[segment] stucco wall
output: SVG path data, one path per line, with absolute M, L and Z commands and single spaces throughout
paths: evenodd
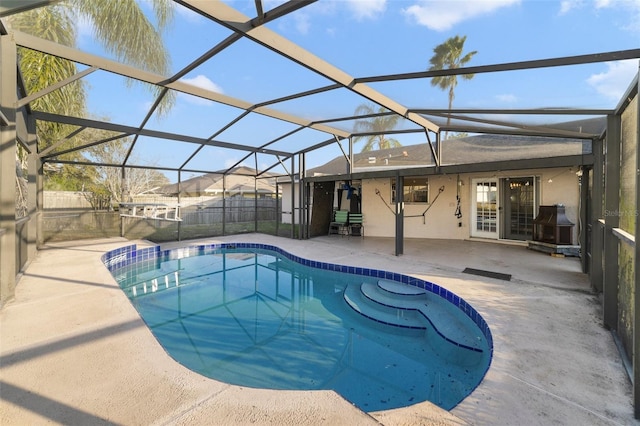
M 406 238 L 428 238 L 461 239 L 470 238 L 472 187 L 472 178 L 499 178 L 532 176 L 539 177 L 540 189 L 540 205 L 564 204 L 567 217 L 574 223 L 573 242 L 577 242 L 577 229 L 579 210 L 579 186 L 575 168 L 557 168 L 508 173 L 460 174 L 460 193 L 462 218 L 458 219 L 454 214 L 456 207 L 456 188 L 457 176 L 433 176 L 429 178 L 429 199 L 433 201 L 440 187 L 444 185 L 444 190 L 426 214 L 424 223 L 421 215 L 428 208 L 426 204 L 405 204 L 404 234 Z M 365 236 L 394 237 L 395 233 L 395 206 L 391 204 L 390 179 L 375 179 L 362 181 L 362 207 L 365 223 Z
M 429 199 L 433 200 L 438 193 L 438 188 L 444 185 L 444 190 L 426 214 L 423 221 L 422 213 L 427 209 L 428 204 L 411 204 L 405 203 L 404 218 L 405 238 L 437 238 L 460 239 L 466 238 L 468 231 L 469 198 L 466 192 L 467 186 L 462 186 L 461 203 L 463 218 L 460 220 L 464 226 L 458 227 L 459 220 L 454 216 L 456 201 L 456 176 L 438 176 L 429 178 Z M 363 195 L 362 207 L 365 224 L 365 235 L 369 236 L 390 237 L 395 237 L 395 205 L 391 203 L 391 183 L 390 178 L 362 181 Z M 377 189 L 380 195 L 375 194 Z

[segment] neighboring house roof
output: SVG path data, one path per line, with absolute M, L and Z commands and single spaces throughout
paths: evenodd
M 223 170 L 218 173 L 211 173 L 185 180 L 180 183 L 180 194 L 212 195 L 218 193 L 222 193 L 224 184 L 224 191 L 228 193 L 250 193 L 255 191 L 257 186 L 257 193 L 275 193 L 275 178 L 272 174 L 265 173 L 256 182 L 254 187 L 255 170 L 251 168 L 242 166 L 231 169 L 224 180 Z M 163 186 L 157 192 L 169 195 L 178 194 L 178 183 Z
M 587 139 L 573 139 L 531 136 L 483 134 L 480 135 L 443 140 L 441 150 L 441 164 L 463 164 L 565 156 L 591 153 L 591 141 Z M 427 166 L 435 164 L 429 143 L 424 143 L 382 150 L 362 152 L 354 154 L 354 169 L 377 169 Z M 599 118 L 558 124 L 553 127 L 565 130 L 579 131 L 589 134 L 601 134 L 606 125 L 606 120 Z M 309 169 L 306 176 L 333 175 L 348 174 L 348 164 L 344 156 L 339 156 L 321 166 Z
M 605 117 L 599 117 L 595 118 L 585 119 L 561 123 L 557 123 L 550 126 L 542 126 L 545 127 L 549 127 L 554 129 L 572 131 L 583 133 L 600 135 L 606 130 L 606 126 L 607 122 Z

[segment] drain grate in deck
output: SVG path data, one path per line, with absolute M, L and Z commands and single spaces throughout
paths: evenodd
M 482 270 L 470 268 L 466 268 L 462 271 L 465 273 L 476 275 L 508 281 L 512 280 L 510 274 L 506 274 L 489 271 Z

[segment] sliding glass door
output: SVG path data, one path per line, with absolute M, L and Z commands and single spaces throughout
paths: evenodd
M 512 178 L 502 179 L 501 190 L 503 195 L 501 204 L 504 208 L 502 209 L 504 224 L 503 238 L 515 240 L 531 240 L 533 233 L 533 224 L 535 204 L 535 182 L 533 177 L 520 177 Z

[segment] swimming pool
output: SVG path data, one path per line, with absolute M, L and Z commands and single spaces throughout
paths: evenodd
M 493 345 L 489 328 L 477 311 L 456 295 L 432 283 L 408 276 L 378 270 L 337 265 L 300 258 L 273 246 L 261 244 L 228 243 L 195 246 L 164 251 L 157 247 L 138 249 L 132 245 L 104 254 L 103 261 L 162 346 L 175 359 L 187 367 L 208 377 L 235 385 L 274 389 L 332 389 L 364 411 L 377 411 L 401 407 L 428 400 L 446 409 L 452 409 L 479 384 L 490 365 Z

